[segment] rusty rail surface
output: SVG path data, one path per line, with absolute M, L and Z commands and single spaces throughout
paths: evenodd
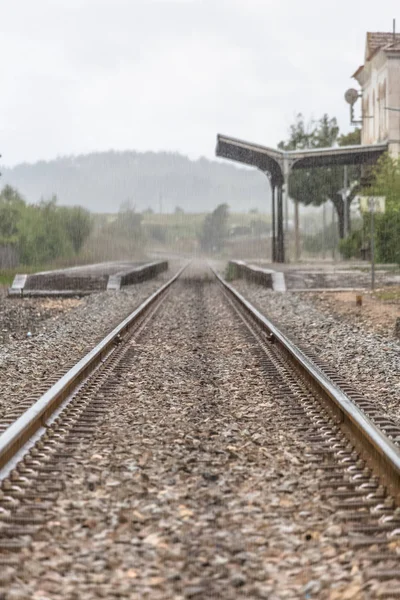
M 271 342 L 278 344 L 288 357 L 295 368 L 303 375 L 322 401 L 341 429 L 353 443 L 356 449 L 361 453 L 368 464 L 384 483 L 398 504 L 400 500 L 400 451 L 346 394 L 339 388 L 296 346 L 272 323 L 247 300 L 220 276 L 216 271 L 212 269 L 221 286 L 260 327 L 269 334 Z
M 112 350 L 116 343 L 149 308 L 153 305 L 156 300 L 161 298 L 164 293 L 179 277 L 187 265 L 179 270 L 177 274 L 149 297 L 111 332 L 45 393 L 11 425 L 0 436 L 0 470 L 13 459 L 19 451 L 41 427 L 45 427 L 48 420 L 61 404 L 65 400 L 76 390 L 80 383 L 90 375 L 100 363 L 104 361 Z

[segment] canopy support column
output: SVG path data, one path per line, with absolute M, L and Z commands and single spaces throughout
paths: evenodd
M 276 255 L 276 262 L 281 263 L 285 263 L 284 240 L 283 213 L 283 203 L 282 184 L 280 183 L 277 188 L 277 232 Z
M 272 262 L 276 262 L 276 224 L 275 207 L 275 203 L 276 189 L 277 189 L 276 185 L 272 185 L 271 191 L 272 191 L 271 203 L 272 221 Z
M 288 156 L 286 151 L 283 156 L 283 160 L 281 164 L 281 168 L 283 172 L 284 183 L 283 187 L 284 201 L 285 223 L 285 233 L 288 234 L 289 228 L 289 181 L 290 165 Z

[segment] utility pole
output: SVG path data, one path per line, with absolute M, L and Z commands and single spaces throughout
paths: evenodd
M 332 204 L 332 259 L 335 260 L 335 234 L 334 236 L 335 228 L 335 208 L 333 202 Z
M 344 236 L 347 237 L 349 232 L 348 213 L 348 174 L 347 165 L 345 165 L 344 168 L 344 183 L 343 187 L 344 189 L 342 197 L 343 198 L 344 220 Z
M 271 259 L 272 257 L 272 263 L 276 262 L 276 223 L 275 208 L 275 204 L 276 186 L 271 186 L 272 211 L 271 217 L 272 219 L 272 254 Z
M 369 212 L 370 220 L 370 251 L 371 255 L 370 259 L 371 263 L 371 290 L 375 290 L 375 213 L 385 213 L 385 205 L 386 197 L 382 196 L 378 197 L 368 196 L 359 196 L 358 198 L 360 202 L 360 210 L 363 212 Z
M 326 203 L 324 202 L 322 206 L 322 256 L 324 260 L 326 257 Z
M 299 261 L 300 257 L 300 241 L 299 220 L 299 204 L 297 199 L 295 199 L 295 213 L 294 217 L 295 225 L 295 255 L 296 261 Z
M 371 249 L 371 290 L 373 291 L 375 288 L 375 258 L 374 229 L 374 219 L 375 207 L 374 198 L 369 198 L 370 221 L 371 229 L 370 231 L 371 239 L 370 245 Z

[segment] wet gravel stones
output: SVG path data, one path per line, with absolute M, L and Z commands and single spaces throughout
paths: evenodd
M 40 330 L 44 321 L 50 321 L 67 312 L 79 304 L 80 300 L 75 298 L 62 300 L 54 299 L 9 298 L 7 295 L 7 289 L 5 287 L 0 290 L 0 343 L 3 345 L 26 339 L 28 334 L 34 335 Z
M 8 337 L 0 347 L 0 376 L 2 385 L 0 391 L 0 419 L 29 395 L 37 398 L 52 383 L 49 378 L 60 377 L 152 293 L 174 275 L 180 265 L 175 260 L 168 271 L 147 282 L 126 287 L 122 291 L 97 293 L 75 301 L 69 299 L 57 300 L 60 310 L 43 312 L 46 303 L 41 299 L 25 299 L 3 298 L 1 318 Z M 33 327 L 32 312 L 36 315 Z M 28 331 L 33 335 L 27 336 Z M 64 306 L 69 308 L 63 311 Z
M 285 419 L 266 386 L 259 355 L 244 328 L 223 299 L 215 283 L 191 278 L 190 273 L 173 288 L 157 318 L 140 338 L 132 341 L 115 378 L 115 387 L 109 395 L 110 409 L 94 429 L 90 444 L 82 444 L 73 450 L 62 477 L 66 488 L 51 511 L 51 518 L 31 547 L 18 558 L 22 566 L 8 569 L 6 598 L 87 600 L 97 598 L 161 599 L 262 598 L 273 600 L 284 598 L 364 598 L 362 554 L 353 553 L 341 539 L 341 527 L 336 524 L 333 507 L 318 494 L 316 467 L 309 464 L 304 443 L 296 433 L 296 424 Z
M 374 293 L 370 291 L 359 294 L 355 292 L 332 292 L 312 293 L 310 297 L 312 301 L 321 312 L 330 314 L 352 325 L 355 323 L 367 332 L 373 332 L 391 339 L 399 337 L 396 333 L 396 323 L 400 318 L 400 287 L 384 289 Z M 356 300 L 358 296 L 361 306 Z
M 232 285 L 293 341 L 311 347 L 320 358 L 333 366 L 344 377 L 361 391 L 364 395 L 382 408 L 382 413 L 400 423 L 400 341 L 393 336 L 389 337 L 367 330 L 360 324 L 326 311 L 310 297 L 294 293 L 280 294 L 243 281 L 235 281 Z

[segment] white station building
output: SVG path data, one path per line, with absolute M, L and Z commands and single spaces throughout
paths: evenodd
M 365 55 L 364 64 L 357 69 L 353 76 L 361 86 L 361 102 L 362 134 L 361 143 L 367 145 L 379 143 L 387 143 L 390 153 L 394 156 L 400 156 L 400 33 L 368 32 L 366 36 Z

